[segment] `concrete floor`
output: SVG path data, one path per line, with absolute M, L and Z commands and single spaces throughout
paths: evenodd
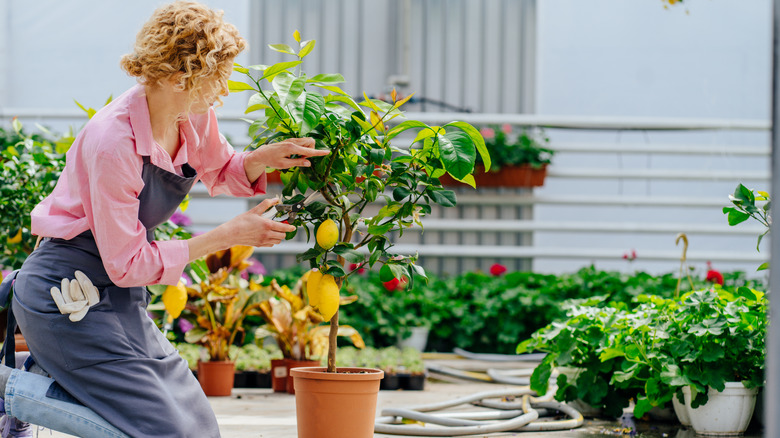
M 274 393 L 269 389 L 234 389 L 231 397 L 214 397 L 210 398 L 224 438 L 297 438 L 295 407 L 295 396 L 284 393 Z M 516 388 L 510 385 L 449 379 L 438 376 L 440 379 L 428 379 L 424 391 L 380 391 L 377 406 L 377 417 L 384 408 L 400 408 L 420 404 L 446 401 L 458 397 L 485 391 Z M 487 435 L 473 435 L 469 438 L 485 437 L 570 438 L 594 438 L 623 436 L 618 422 L 586 419 L 582 427 L 567 431 L 498 433 Z M 646 438 L 696 438 L 695 433 L 676 424 L 662 423 L 639 423 L 637 425 L 637 434 L 631 436 Z M 457 364 L 463 369 L 479 369 L 486 365 L 470 361 L 436 361 L 447 365 Z M 38 432 L 40 437 L 62 438 L 71 436 L 46 430 Z M 491 367 L 510 368 L 524 365 L 513 363 L 490 364 Z M 760 431 L 748 433 L 747 438 L 757 438 L 761 436 Z M 375 434 L 375 438 L 389 438 L 397 435 Z M 465 406 L 461 410 L 479 409 Z

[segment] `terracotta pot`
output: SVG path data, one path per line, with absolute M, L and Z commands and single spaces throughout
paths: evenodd
M 15 348 L 16 352 L 29 351 L 26 341 L 22 334 L 18 333 L 17 332 L 14 336 L 15 340 Z
M 271 386 L 274 392 L 286 392 L 288 375 L 287 359 L 271 359 Z
M 234 369 L 235 365 L 233 361 L 209 361 L 207 362 L 198 362 L 198 379 L 204 392 L 208 396 L 230 396 L 233 388 L 235 371 Z
M 293 368 L 291 375 L 294 379 L 295 390 L 298 438 L 373 438 L 377 399 L 380 382 L 384 374 L 382 370 L 366 368 L 338 368 L 336 373 L 326 373 L 324 367 Z
M 320 362 L 313 360 L 304 360 L 286 359 L 288 377 L 286 381 L 286 389 L 287 393 L 291 394 L 295 394 L 294 381 L 290 376 L 289 378 L 290 373 L 293 368 L 306 367 L 315 367 L 320 366 Z
M 543 186 L 546 175 L 546 164 L 539 168 L 534 168 L 529 165 L 511 166 L 502 167 L 498 172 L 484 172 L 484 167 L 476 164 L 474 174 L 477 187 L 532 187 Z M 439 179 L 443 185 L 454 186 L 465 186 L 465 184 L 455 180 L 446 174 Z

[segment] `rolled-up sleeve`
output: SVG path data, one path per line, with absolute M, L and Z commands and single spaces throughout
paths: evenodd
M 251 182 L 247 179 L 244 162 L 248 152 L 236 152 L 223 135 L 219 133 L 216 115 L 212 109 L 205 115 L 192 118 L 188 128 L 189 134 L 185 133 L 188 141 L 193 141 L 198 144 L 194 156 L 190 163 L 198 171 L 200 179 L 206 186 L 211 196 L 223 194 L 239 197 L 249 197 L 266 193 L 267 179 L 265 172 L 255 181 Z
M 105 268 L 111 280 L 119 287 L 143 286 L 154 284 L 177 284 L 185 267 L 189 261 L 189 248 L 186 241 L 161 241 L 148 242 L 146 238 L 146 229 L 139 219 L 139 204 L 138 196 L 144 185 L 141 173 L 140 156 L 121 155 L 115 152 L 118 148 L 113 149 L 101 148 L 96 159 L 85 160 L 87 167 L 89 202 L 85 202 L 85 213 L 94 236 Z

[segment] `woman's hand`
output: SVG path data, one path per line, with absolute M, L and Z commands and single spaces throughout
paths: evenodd
M 260 175 L 264 172 L 266 167 L 271 167 L 277 169 L 285 169 L 293 167 L 309 167 L 312 163 L 306 158 L 328 155 L 331 151 L 314 149 L 315 143 L 314 139 L 310 138 L 292 138 L 280 142 L 267 144 L 251 152 L 246 158 L 244 162 L 245 171 L 250 182 L 254 183 Z M 297 158 L 292 158 L 292 156 L 297 156 Z
M 281 242 L 285 238 L 285 234 L 297 230 L 294 226 L 262 217 L 261 215 L 280 201 L 276 197 L 265 200 L 257 206 L 210 231 L 192 238 L 188 240 L 190 261 L 197 259 L 211 253 L 237 245 L 245 245 L 259 247 L 271 247 Z
M 231 220 L 226 225 L 233 229 L 232 233 L 237 241 L 235 244 L 255 246 L 256 247 L 271 247 L 281 242 L 285 238 L 285 234 L 296 230 L 295 226 L 262 217 L 262 214 L 275 205 L 279 203 L 279 199 L 275 198 L 265 200 L 255 207 Z

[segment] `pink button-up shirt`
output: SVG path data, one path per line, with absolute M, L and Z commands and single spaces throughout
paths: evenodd
M 93 232 L 106 272 L 116 285 L 126 287 L 156 284 L 176 284 L 189 260 L 189 249 L 186 241 L 146 241 L 146 227 L 138 219 L 139 205 L 138 196 L 144 186 L 142 178 L 143 156 L 149 156 L 152 164 L 171 172 L 180 171 L 181 165 L 187 162 L 195 169 L 211 195 L 251 196 L 265 193 L 266 179 L 265 173 L 253 183 L 247 180 L 244 168 L 245 153 L 236 153 L 220 133 L 213 108 L 203 115 L 190 115 L 189 120 L 180 124 L 181 147 L 173 159 L 153 138 L 144 86 L 136 85 L 99 111 L 80 132 L 67 154 L 65 168 L 53 192 L 32 211 L 32 234 L 68 240 L 89 229 Z

